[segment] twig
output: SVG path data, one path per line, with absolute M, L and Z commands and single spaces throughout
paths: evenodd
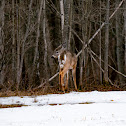
M 87 44 L 85 45 L 84 49 L 90 44 L 95 37 L 101 30 L 105 24 L 105 22 L 103 23 L 102 24 L 100 27 L 95 33 L 89 40 Z M 125 0 L 122 0 L 118 6 L 109 18 L 109 20 L 113 17 L 122 4 L 124 1 Z M 60 72 L 57 73 L 48 80 L 48 82 L 49 82 L 55 78 L 59 73 Z M 36 89 L 40 88 L 47 83 L 46 81 L 45 83 L 44 83 L 40 85 L 36 88 L 33 89 Z M 82 49 L 77 55 L 77 57 L 82 53 Z M 113 85 L 115 86 L 111 81 L 109 78 L 109 82 Z M 78 36 L 81 42 L 82 42 L 82 41 L 79 36 Z M 105 71 L 103 69 L 100 70 Z M 75 32 L 74 33 L 75 35 Z
M 109 67 L 119 74 L 126 78 L 126 75 L 120 72 L 108 64 Z M 90 49 L 92 54 L 95 55 L 99 60 L 99 58 L 95 52 L 94 52 Z M 100 60 L 103 62 L 104 62 L 102 59 Z
M 97 61 L 94 57 L 89 50 L 88 51 L 92 58 L 96 63 L 99 67 L 100 69 L 100 71 L 101 69 L 104 74 L 104 71 L 101 67 Z M 120 87 L 112 83 L 112 81 L 108 78 L 109 81 L 111 85 L 115 86 L 115 87 L 119 88 Z
M 85 45 L 84 49 L 88 46 L 95 37 L 101 30 L 105 24 L 105 22 L 103 23 L 102 24 L 100 27 L 95 33 L 89 40 L 87 44 Z M 122 0 L 118 6 L 109 18 L 109 20 L 113 17 L 122 4 L 124 1 L 125 0 Z M 77 57 L 82 53 L 82 49 L 77 55 Z
M 43 82 L 37 87 L 32 90 L 34 90 L 38 89 L 42 87 L 47 83 L 54 79 L 59 73 L 58 71 L 54 76 L 53 76 L 47 81 Z

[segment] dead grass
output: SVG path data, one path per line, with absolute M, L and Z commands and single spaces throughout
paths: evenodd
M 59 91 L 59 87 L 58 86 L 56 87 L 49 87 L 45 86 L 47 87 L 43 87 L 35 91 L 12 91 L 11 90 L 3 91 L 1 89 L 0 93 L 0 97 L 4 97 L 15 96 L 21 96 L 19 97 L 26 96 L 37 96 L 41 95 L 54 94 L 63 94 L 65 93 L 61 91 Z M 94 83 L 90 84 L 86 84 L 86 82 L 84 87 L 81 88 L 83 89 L 78 89 L 78 92 L 87 92 L 96 90 L 99 91 L 113 91 L 117 90 L 115 91 L 121 91 L 125 89 L 123 89 L 114 87 L 114 86 L 103 84 L 92 84 Z M 68 93 L 72 91 L 75 91 L 74 86 L 73 88 L 69 88 L 68 91 L 64 92 L 66 93 Z
M 66 103 L 71 105 L 80 104 L 93 104 L 95 102 L 85 102 L 81 103 Z M 52 106 L 61 105 L 65 105 L 65 103 L 61 104 L 63 103 L 56 103 L 52 104 L 47 104 Z
M 9 91 L 11 90 L 7 91 L 0 92 L 0 97 L 4 97 L 15 96 L 31 96 L 33 94 L 31 92 L 21 91 L 16 92 L 18 91 Z
M 29 105 L 17 104 L 9 104 L 11 105 L 5 104 L 0 104 L 0 108 L 11 108 L 18 107 L 27 106 Z

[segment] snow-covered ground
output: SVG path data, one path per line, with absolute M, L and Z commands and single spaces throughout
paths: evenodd
M 126 126 L 126 92 L 124 91 L 120 91 L 102 92 L 95 91 L 91 92 L 74 92 L 63 94 L 52 94 L 33 97 L 26 97 L 28 96 L 20 97 L 1 97 L 0 100 L 0 104 L 20 104 L 29 105 L 17 108 L 1 108 L 0 111 L 0 126 Z

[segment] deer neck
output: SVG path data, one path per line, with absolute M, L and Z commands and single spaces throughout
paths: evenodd
M 62 53 L 58 56 L 58 60 L 60 68 L 63 68 L 66 61 L 66 57 L 67 59 L 66 54 L 67 53 Z

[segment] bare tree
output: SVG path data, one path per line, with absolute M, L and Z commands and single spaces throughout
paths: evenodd
M 70 0 L 64 0 L 64 30 L 63 35 L 64 33 L 63 38 L 64 36 L 63 41 L 63 45 L 65 48 L 66 46 L 68 50 L 68 46 L 69 32 L 69 16 L 70 4 Z
M 99 36 L 99 62 L 100 68 L 102 68 L 101 57 L 102 57 L 102 53 L 101 40 L 101 31 L 100 29 Z M 103 70 L 99 69 L 100 73 L 99 71 L 100 75 L 100 81 L 102 84 L 102 71 Z M 100 27 L 101 25 L 101 0 L 100 1 Z
M 62 42 L 63 44 L 64 33 L 63 35 L 64 31 L 64 1 L 62 0 L 60 0 L 60 6 L 61 18 L 61 30 L 62 38 Z
M 20 33 L 20 17 L 19 6 L 17 6 L 16 11 L 16 16 L 17 24 L 16 29 L 17 27 L 17 34 L 16 32 L 17 37 L 16 35 L 17 39 L 16 37 L 17 41 L 17 58 L 16 71 L 17 69 L 16 73 L 16 77 L 17 87 L 16 87 L 18 91 L 19 89 L 19 88 L 21 77 L 20 79 L 21 75 L 20 71 L 21 73 L 20 69 L 21 71 L 21 66 L 20 53 L 21 49 L 20 51 L 21 47 L 20 38 L 19 33 L 20 35 L 19 31 Z
M 4 30 L 3 32 L 4 26 L 4 17 L 5 19 L 4 14 L 5 1 L 3 0 L 0 2 L 0 84 L 4 85 L 3 84 L 5 75 L 4 71 L 5 67 L 5 65 L 3 61 L 4 49 Z
M 87 32 L 88 24 L 88 20 L 89 16 L 88 16 L 90 12 L 88 9 L 89 5 L 90 2 L 86 0 L 85 2 L 83 1 L 80 2 L 80 5 L 82 5 L 81 9 L 83 9 L 80 11 L 84 12 L 82 14 L 82 23 L 81 21 L 82 25 L 82 35 L 83 41 L 82 52 L 80 60 L 80 86 L 82 89 L 83 81 L 83 70 L 86 63 L 86 59 L 85 61 L 86 57 L 85 59 L 86 55 L 86 50 L 84 50 L 85 45 L 87 41 L 87 37 L 88 31 Z
M 45 50 L 44 55 L 44 61 L 45 69 L 46 79 L 48 79 L 49 78 L 48 73 L 48 69 L 47 60 L 48 59 L 47 56 L 48 51 L 47 53 L 48 49 L 46 35 L 46 3 L 45 2 L 47 1 L 44 0 L 43 3 L 43 34 L 44 46 Z
M 118 71 L 122 73 L 124 73 L 123 58 L 124 60 L 123 46 L 122 34 L 121 36 L 122 32 L 121 23 L 121 12 L 119 9 L 118 12 L 116 14 L 116 34 L 117 48 L 117 52 L 116 50 L 117 54 L 117 61 Z M 119 77 L 121 85 L 122 87 L 124 84 L 123 78 L 120 74 Z M 118 4 L 115 6 L 118 6 L 119 2 L 119 0 L 116 0 L 116 4 Z
M 45 5 L 45 1 L 41 0 L 40 5 L 39 13 L 38 14 L 37 27 L 37 32 L 35 44 L 35 50 L 33 64 L 33 69 L 36 65 L 36 62 L 38 54 L 38 45 L 40 34 L 40 23 L 41 19 L 40 21 L 41 17 L 42 9 L 42 5 Z M 45 11 L 45 9 L 43 6 L 43 11 Z M 33 71 L 34 73 L 34 68 Z
M 72 47 L 70 46 L 72 33 L 71 34 L 72 28 L 72 20 L 73 6 L 73 0 L 70 0 L 70 4 L 69 7 L 70 5 L 69 16 L 69 32 L 68 45 L 68 50 L 72 50 L 70 48 Z
M 29 33 L 29 32 L 33 31 L 30 29 L 31 17 L 31 13 L 30 15 L 31 11 L 31 8 L 33 0 L 31 0 L 29 6 L 29 7 L 28 22 L 24 36 L 23 33 L 21 37 L 21 27 L 20 29 L 21 25 L 21 21 L 20 20 L 21 16 L 20 7 L 19 9 L 20 5 L 20 3 L 19 1 L 19 7 L 17 4 L 17 11 L 16 9 L 17 13 L 16 11 L 17 18 L 16 16 L 17 20 L 17 39 L 16 37 L 17 41 L 17 74 L 16 78 L 17 84 L 17 90 L 19 90 L 19 86 L 21 82 L 22 78 L 20 77 L 22 76 L 23 64 L 25 53 L 25 47 L 26 41 L 28 37 Z
M 106 21 L 105 34 L 105 46 L 104 59 L 104 78 L 105 82 L 108 82 L 108 57 L 109 53 L 108 55 L 109 49 L 109 11 L 110 1 L 108 0 L 106 2 Z
M 13 26 L 12 31 L 12 78 L 13 82 L 11 83 L 14 83 L 15 79 L 15 71 L 16 73 L 15 68 L 15 20 L 14 22 L 15 18 L 14 16 L 15 12 L 15 7 L 14 3 L 15 5 L 14 0 L 12 0 L 12 24 L 13 24 L 12 28 Z
M 125 37 L 125 59 L 124 57 L 125 61 L 125 75 L 126 73 L 126 0 L 124 3 L 124 29 L 125 35 L 124 33 Z

